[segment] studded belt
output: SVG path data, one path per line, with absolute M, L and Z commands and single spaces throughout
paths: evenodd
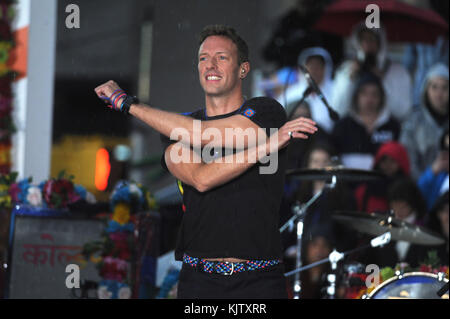
M 245 271 L 249 271 L 265 269 L 278 264 L 282 261 L 278 260 L 251 260 L 243 262 L 227 262 L 211 261 L 199 258 L 189 256 L 185 254 L 183 257 L 183 262 L 201 271 L 208 273 L 214 273 L 226 275 L 231 275 L 234 273 L 240 273 Z

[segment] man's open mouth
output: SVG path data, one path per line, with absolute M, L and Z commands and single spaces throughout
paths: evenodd
M 218 81 L 222 79 L 222 77 L 217 75 L 207 75 L 206 78 L 207 81 Z

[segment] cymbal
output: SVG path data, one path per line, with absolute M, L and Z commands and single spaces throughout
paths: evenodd
M 424 227 L 412 224 L 395 218 L 389 214 L 373 213 L 346 211 L 337 211 L 332 214 L 333 219 L 350 227 L 362 233 L 375 236 L 381 235 L 389 231 L 391 233 L 393 242 L 399 240 L 421 245 L 429 245 L 431 246 L 443 244 L 445 241 L 437 234 L 429 230 Z
M 337 180 L 339 181 L 341 180 L 351 182 L 362 182 L 382 179 L 382 178 L 386 177 L 381 173 L 373 171 L 355 169 L 351 169 L 340 167 L 334 167 L 330 166 L 323 169 L 291 169 L 286 172 L 286 176 L 290 178 L 302 180 L 327 180 L 332 178 L 332 176 L 336 176 Z

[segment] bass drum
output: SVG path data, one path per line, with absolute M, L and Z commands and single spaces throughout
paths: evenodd
M 448 281 L 443 274 L 435 274 L 423 272 L 413 272 L 393 277 L 387 280 L 374 289 L 365 299 L 440 299 L 437 293 Z M 442 297 L 442 299 L 449 299 L 448 290 Z

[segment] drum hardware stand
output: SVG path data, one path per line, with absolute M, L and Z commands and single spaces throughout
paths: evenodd
M 391 239 L 391 232 L 387 232 L 371 240 L 370 244 L 359 247 L 348 251 L 343 253 L 340 253 L 334 250 L 330 253 L 329 257 L 316 262 L 310 264 L 306 266 L 298 268 L 284 274 L 285 278 L 295 274 L 297 279 L 298 274 L 305 270 L 330 262 L 332 270 L 332 273 L 327 276 L 328 281 L 329 285 L 327 289 L 327 293 L 330 299 L 334 299 L 336 290 L 336 277 L 337 263 L 341 260 L 346 256 L 359 251 L 364 250 L 371 247 L 381 247 L 389 243 Z
M 327 288 L 327 292 L 329 299 L 335 299 L 336 287 L 336 282 L 337 274 L 336 276 L 337 267 L 337 263 L 344 258 L 345 254 L 344 253 L 340 253 L 338 252 L 334 249 L 330 254 L 328 259 L 331 265 L 331 273 L 327 275 L 327 278 L 329 285 Z
M 301 255 L 302 237 L 303 233 L 304 219 L 308 208 L 323 194 L 326 189 L 333 189 L 336 185 L 337 180 L 336 176 L 332 176 L 331 182 L 325 184 L 324 188 L 314 195 L 308 202 L 303 205 L 296 204 L 293 208 L 293 216 L 280 228 L 280 232 L 282 232 L 288 227 L 293 227 L 293 223 L 297 218 L 297 236 L 296 259 L 296 268 L 300 268 L 302 266 Z M 294 286 L 294 299 L 299 299 L 301 291 L 300 272 L 295 273 Z
M 443 295 L 448 291 L 449 291 L 449 282 L 447 282 L 437 293 L 437 294 L 441 299 Z M 442 274 L 441 276 L 443 277 Z M 442 280 L 441 278 L 440 280 Z
M 385 220 L 383 220 L 383 223 L 387 223 L 384 225 L 391 225 L 393 220 L 394 217 L 395 219 L 395 214 L 394 210 L 390 209 L 392 210 L 389 210 L 387 216 Z

